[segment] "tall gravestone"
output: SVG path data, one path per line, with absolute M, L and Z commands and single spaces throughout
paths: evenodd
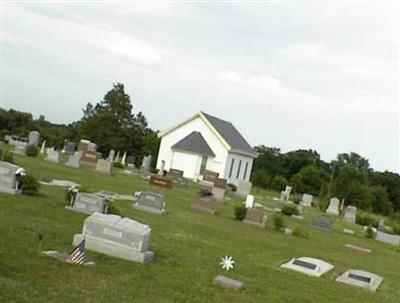
M 133 156 L 127 156 L 126 162 L 128 167 L 133 168 L 135 165 L 135 157 Z
M 59 163 L 60 159 L 60 153 L 58 151 L 50 150 L 49 150 L 47 154 L 47 158 L 46 156 L 45 160 L 55 163 Z
M 63 151 L 63 152 L 67 154 L 72 155 L 75 153 L 76 145 L 76 143 L 74 142 L 68 141 L 64 144 Z
M 22 190 L 18 189 L 20 184 L 18 182 L 17 175 L 19 172 L 24 173 L 24 170 L 18 166 L 4 161 L 0 161 L 0 192 L 12 194 L 20 194 Z
M 280 197 L 280 201 L 285 202 L 289 201 L 290 196 L 292 188 L 291 186 L 286 186 L 285 191 L 282 191 Z
M 349 222 L 354 223 L 356 222 L 356 216 L 357 208 L 352 206 L 348 206 L 345 210 L 343 219 Z
M 334 197 L 330 199 L 329 205 L 327 210 L 326 211 L 327 214 L 338 216 L 339 214 L 340 200 Z
M 109 152 L 108 160 L 112 162 L 114 161 L 115 155 L 115 150 L 113 149 L 112 148 Z
M 122 218 L 116 215 L 108 215 L 95 213 L 85 219 L 82 233 L 74 235 L 73 245 L 78 245 L 84 239 L 86 249 L 123 259 L 136 262 L 144 263 L 153 261 L 154 257 L 154 253 L 149 251 L 149 247 L 151 232 L 151 228 L 147 225 L 138 222 L 128 218 Z
M 144 157 L 142 162 L 142 166 L 141 166 L 143 170 L 147 172 L 150 171 L 151 161 L 152 158 L 151 155 L 149 155 Z
M 242 180 L 240 181 L 239 181 L 235 195 L 239 197 L 246 197 L 250 194 L 252 186 L 252 183 L 248 181 Z
M 40 133 L 37 131 L 31 131 L 29 134 L 29 139 L 28 144 L 31 145 L 38 146 L 40 138 Z
M 99 159 L 97 162 L 96 167 L 96 171 L 103 172 L 101 173 L 111 174 L 112 164 L 112 162 L 108 160 L 103 159 Z
M 78 168 L 80 167 L 80 154 L 78 151 L 71 155 L 69 156 L 68 160 L 65 164 L 71 167 Z
M 254 196 L 252 195 L 247 195 L 245 203 L 245 207 L 248 208 L 253 208 L 254 206 Z

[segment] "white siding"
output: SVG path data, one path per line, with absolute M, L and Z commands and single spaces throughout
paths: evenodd
M 229 153 L 227 158 L 225 170 L 223 175 L 224 179 L 226 179 L 228 183 L 232 183 L 236 185 L 238 185 L 238 184 L 240 180 L 244 180 L 249 181 L 252 169 L 253 162 L 253 158 L 233 153 Z M 234 164 L 232 168 L 232 173 L 230 177 L 230 175 L 232 160 L 233 158 L 234 160 Z M 246 165 L 248 162 L 248 166 L 246 176 L 244 176 Z M 241 161 L 240 170 L 238 172 L 240 160 Z
M 198 177 L 198 173 L 200 169 L 201 161 L 201 156 L 199 155 L 174 151 L 173 154 L 171 163 L 171 167 L 175 169 L 183 170 L 184 172 L 184 177 L 188 178 L 197 179 Z
M 212 158 L 209 157 L 207 163 L 206 168 L 213 171 L 218 172 L 220 176 L 224 175 L 226 161 L 228 154 L 228 152 L 220 141 L 199 116 L 191 121 L 185 124 L 164 136 L 161 139 L 157 162 L 157 168 L 160 168 L 162 159 L 165 161 L 165 170 L 169 170 L 171 168 L 178 168 L 177 165 L 180 165 L 181 169 L 185 171 L 186 175 L 197 173 L 199 171 L 193 172 L 189 172 L 193 167 L 189 163 L 187 168 L 183 168 L 184 164 L 178 164 L 177 159 L 172 162 L 174 156 L 171 147 L 176 143 L 194 131 L 200 132 L 216 156 Z M 192 161 L 185 159 L 184 163 Z

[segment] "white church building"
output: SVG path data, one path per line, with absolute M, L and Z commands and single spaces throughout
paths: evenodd
M 205 169 L 219 173 L 219 177 L 226 179 L 229 183 L 238 184 L 240 180 L 244 180 L 249 181 L 252 169 L 253 161 L 257 156 L 256 152 L 238 131 L 230 122 L 214 117 L 203 112 L 200 112 L 165 131 L 160 133 L 161 140 L 157 162 L 157 169 L 169 170 L 171 168 L 184 171 L 184 177 L 195 179 L 200 179 Z

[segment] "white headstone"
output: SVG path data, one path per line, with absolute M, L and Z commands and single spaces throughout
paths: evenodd
M 81 167 L 80 166 L 80 154 L 77 150 L 73 155 L 70 155 L 68 160 L 65 164 L 72 167 L 77 168 Z
M 126 162 L 126 158 L 127 154 L 125 151 L 124 153 L 121 160 L 121 164 L 125 166 Z
M 329 205 L 327 210 L 326 211 L 327 214 L 339 216 L 339 212 L 340 200 L 334 197 L 330 199 Z
M 252 183 L 248 181 L 242 180 L 240 181 L 239 181 L 235 195 L 241 197 L 245 197 L 250 194 L 252 186 Z
M 29 134 L 29 139 L 28 143 L 29 145 L 33 145 L 37 146 L 39 143 L 40 137 L 40 133 L 37 131 L 31 131 Z
M 103 159 L 99 159 L 97 162 L 96 166 L 96 170 L 100 172 L 109 174 L 111 173 L 112 163 L 111 161 Z
M 254 196 L 252 195 L 247 195 L 245 205 L 246 208 L 253 208 L 254 204 Z
M 348 206 L 345 210 L 344 216 L 344 220 L 349 221 L 347 222 L 355 223 L 356 221 L 356 216 L 357 208 L 352 206 Z
M 46 156 L 45 160 L 56 163 L 59 163 L 60 159 L 60 153 L 58 151 L 50 150 L 49 150 L 47 154 L 47 158 Z
M 308 194 L 303 194 L 302 201 L 302 205 L 306 207 L 310 207 L 312 206 L 313 196 Z
M 40 150 L 40 154 L 43 154 L 45 152 L 46 140 L 43 140 L 42 145 Z

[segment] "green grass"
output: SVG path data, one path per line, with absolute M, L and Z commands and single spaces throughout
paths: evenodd
M 199 190 L 194 183 L 187 189 L 175 188 L 171 190 L 150 186 L 147 180 L 121 174 L 115 168 L 112 176 L 100 174 L 87 167 L 76 169 L 60 164 L 53 164 L 38 158 L 15 156 L 15 161 L 36 177 L 48 177 L 72 180 L 94 191 L 104 190 L 127 194 L 140 190 L 149 190 L 164 193 L 167 203 L 167 214 L 163 216 L 152 215 L 132 208 L 129 201 L 115 201 L 123 215 L 150 225 L 152 229 L 150 247 L 155 253 L 155 261 L 146 265 L 130 262 L 87 251 L 88 257 L 96 262 L 95 266 L 75 266 L 38 254 L 38 233 L 43 234 L 43 249 L 69 251 L 72 247 L 73 235 L 81 231 L 85 215 L 64 210 L 64 189 L 42 185 L 39 197 L 0 195 L 0 302 L 238 302 L 400 302 L 400 255 L 387 245 L 365 238 L 360 231 L 362 227 L 339 221 L 335 222 L 334 234 L 326 234 L 309 229 L 309 239 L 286 236 L 273 230 L 269 213 L 268 229 L 260 229 L 234 220 L 233 206 L 242 202 L 231 195 L 231 200 L 220 206 L 220 213 L 214 216 L 193 211 L 189 206 Z M 299 273 L 281 269 L 280 265 L 295 256 L 309 256 L 323 259 L 335 265 L 334 270 L 320 278 L 309 277 Z M 335 282 L 336 277 L 349 268 L 361 269 L 373 272 L 384 277 L 384 281 L 377 293 L 371 293 L 365 290 Z M 212 285 L 212 279 L 219 273 L 244 282 L 246 287 L 245 291 L 237 292 Z M 235 269 L 226 273 L 219 268 L 219 260 L 225 255 L 233 255 L 235 262 Z M 343 248 L 347 242 L 373 249 L 373 254 L 369 255 L 352 253 Z M 254 189 L 262 204 L 274 207 L 277 203 L 271 199 L 276 193 Z M 315 209 L 306 211 L 304 221 L 285 218 L 286 224 L 291 227 L 299 225 L 307 226 L 311 216 L 319 212 Z M 356 236 L 341 233 L 344 227 L 356 230 Z

